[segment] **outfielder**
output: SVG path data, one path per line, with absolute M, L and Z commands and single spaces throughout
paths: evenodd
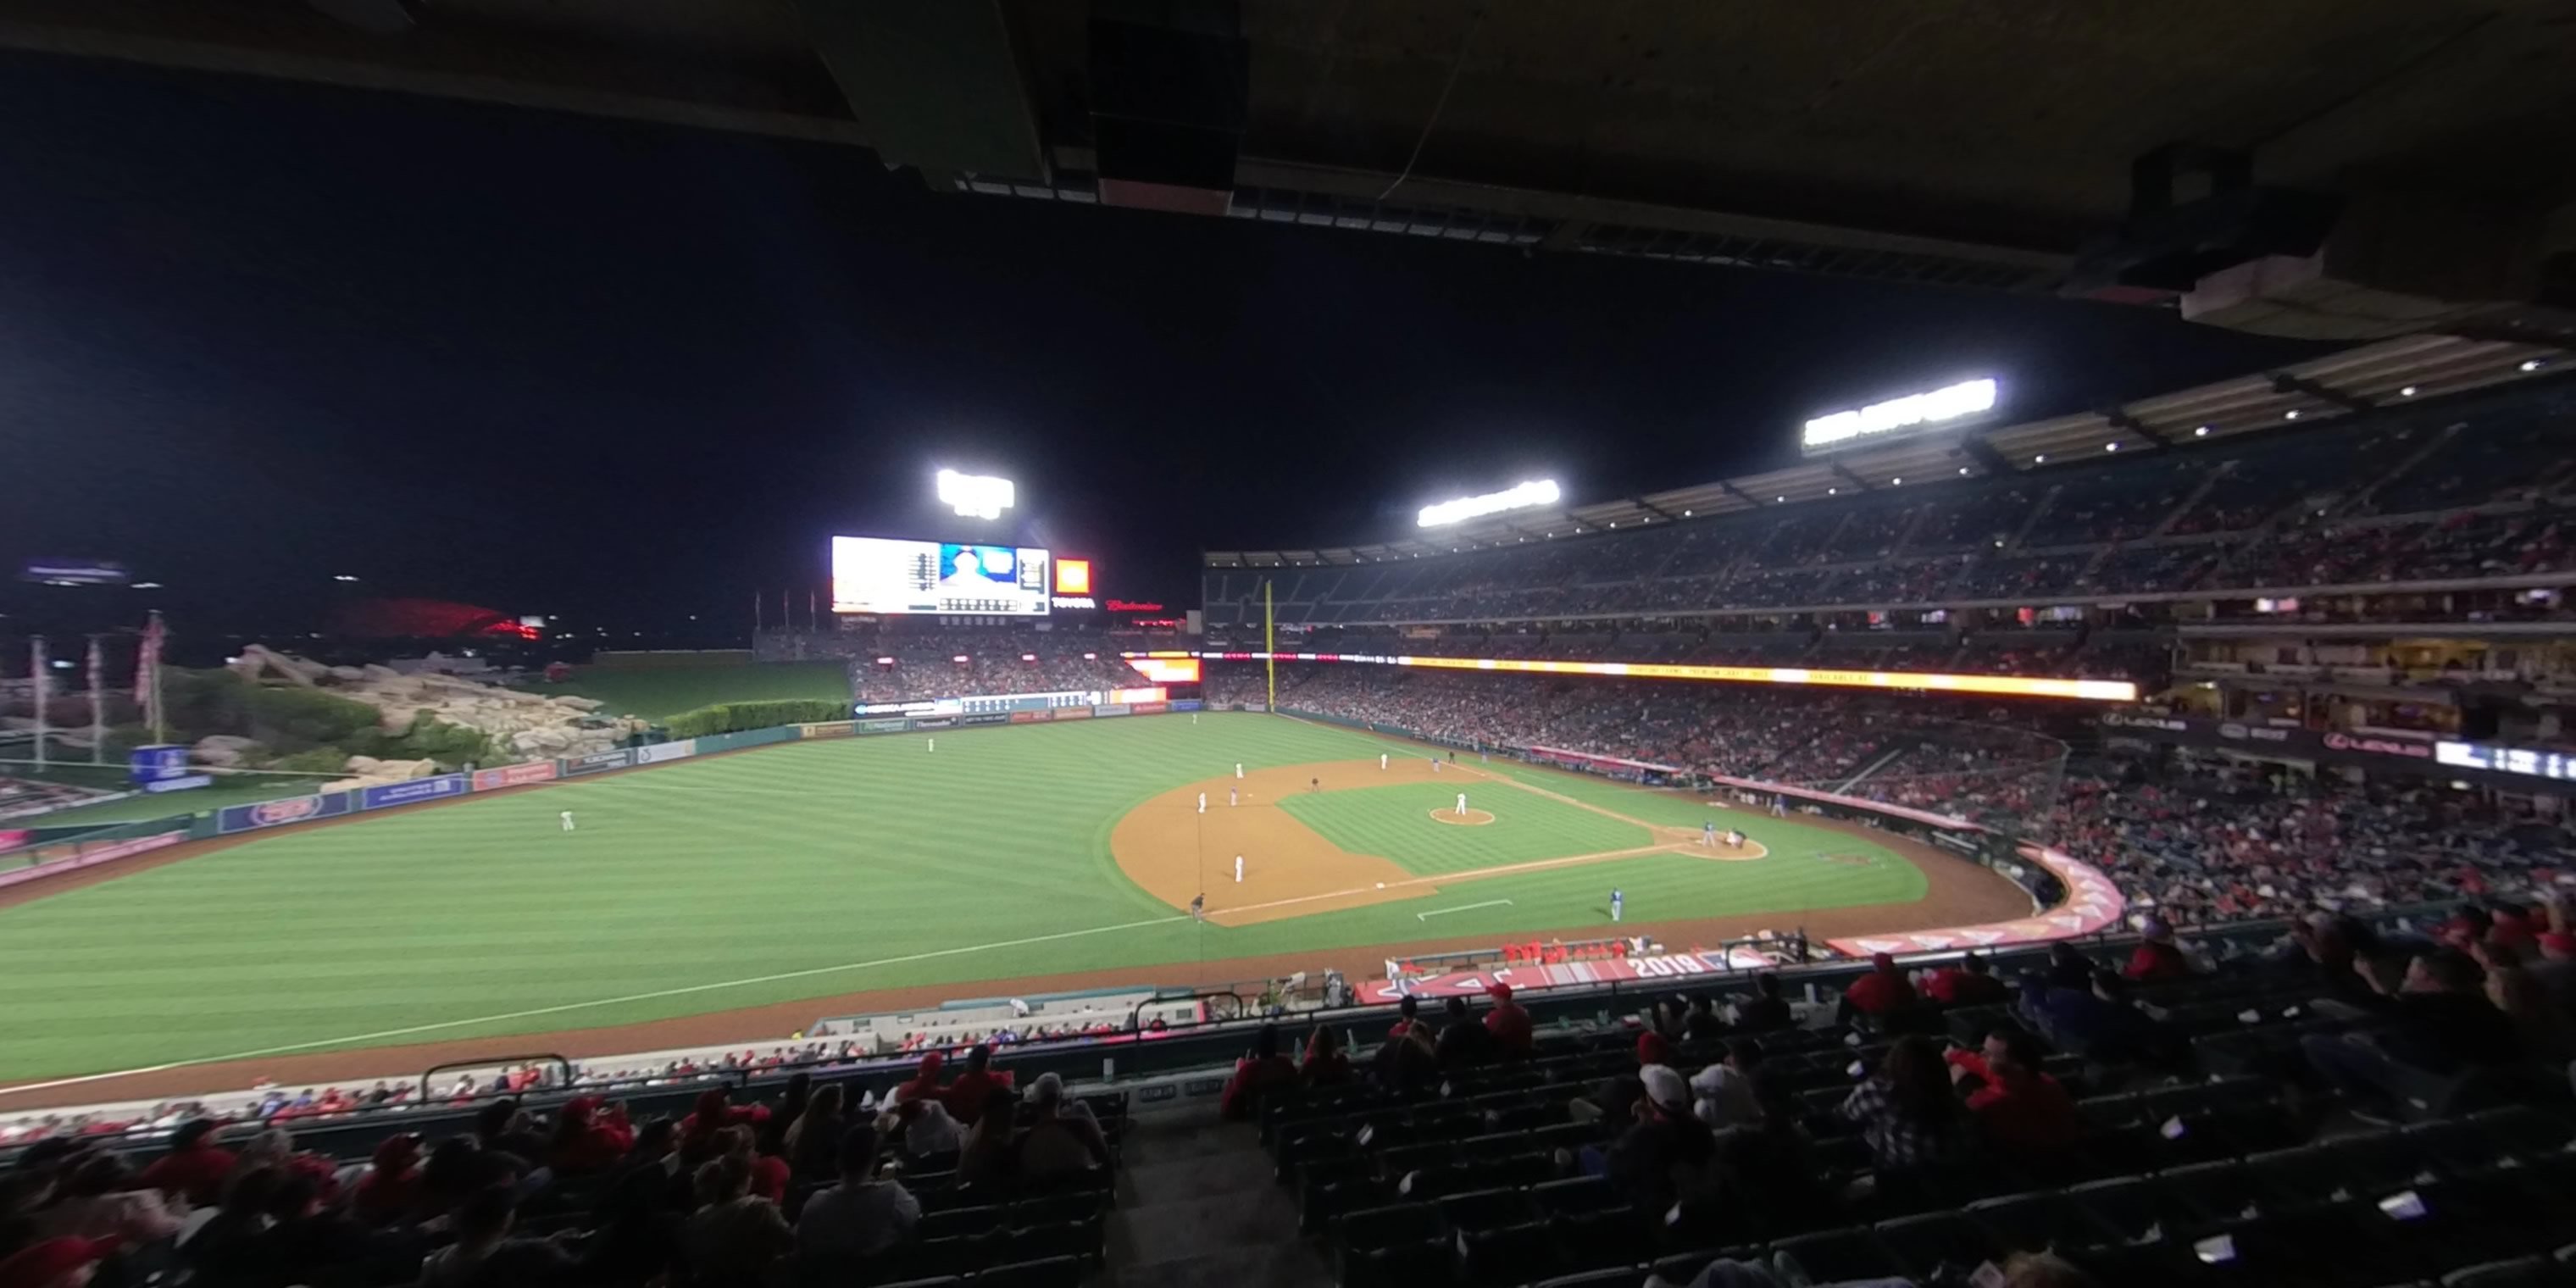
M 568 833 L 576 830 L 573 812 L 569 810 L 564 810 L 559 815 L 561 831 Z
M 930 750 L 935 751 L 939 750 L 939 741 L 936 737 L 930 740 Z
M 1239 762 L 1234 765 L 1234 776 L 1238 781 L 1245 777 L 1243 765 Z

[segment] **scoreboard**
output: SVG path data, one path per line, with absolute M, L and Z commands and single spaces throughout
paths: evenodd
M 892 615 L 917 614 L 1042 617 L 1050 613 L 1049 551 L 1042 548 L 837 536 L 831 540 L 832 609 L 835 613 Z

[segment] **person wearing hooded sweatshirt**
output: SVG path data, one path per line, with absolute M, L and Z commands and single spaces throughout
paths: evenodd
M 388 1225 L 404 1219 L 419 1207 L 424 1194 L 421 1167 L 421 1136 L 403 1132 L 382 1140 L 374 1152 L 371 1169 L 357 1182 L 353 1199 L 353 1214 L 369 1225 Z
M 604 1170 L 616 1164 L 634 1144 L 634 1133 L 622 1104 L 604 1107 L 602 1097 L 584 1096 L 571 1099 L 560 1109 L 546 1158 L 549 1166 L 558 1174 L 587 1174 Z

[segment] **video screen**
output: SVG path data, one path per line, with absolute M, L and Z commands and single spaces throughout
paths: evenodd
M 1049 552 L 1043 549 L 861 537 L 834 537 L 832 544 L 832 599 L 835 613 L 1044 616 L 1049 612 L 1048 583 Z

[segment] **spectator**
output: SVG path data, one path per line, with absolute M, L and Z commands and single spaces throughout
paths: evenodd
M 966 1134 L 940 1099 L 917 1098 L 897 1106 L 893 1111 L 903 1153 L 917 1159 L 955 1156 L 963 1149 Z M 987 1093 L 987 1103 L 997 1100 L 1005 1104 L 1004 1120 L 1007 1127 L 1009 1120 L 1008 1105 L 1016 1100 L 1015 1094 L 1005 1087 L 991 1087 Z
M 146 1167 L 139 1179 L 145 1184 L 199 1206 L 214 1204 L 237 1163 L 237 1156 L 217 1143 L 220 1126 L 212 1119 L 198 1118 L 183 1123 L 174 1131 L 168 1152 Z
M 1579 1097 L 1569 1103 L 1569 1114 L 1576 1123 L 1607 1121 L 1617 1125 L 1633 1119 L 1636 1101 L 1645 1093 L 1640 1076 L 1644 1068 L 1657 1065 L 1671 1065 L 1675 1059 L 1672 1044 L 1661 1034 L 1649 1028 L 1639 1033 L 1636 1045 L 1637 1072 L 1620 1074 L 1604 1079 L 1588 1098 Z
M 1735 1028 L 1741 1032 L 1757 1034 L 1785 1030 L 1794 1026 L 1795 1018 L 1789 1003 L 1782 996 L 1782 983 L 1775 973 L 1764 971 L 1755 977 L 1756 997 L 1738 1004 Z
M 750 1192 L 752 1180 L 748 1129 L 726 1128 L 745 1133 L 741 1150 L 727 1149 L 695 1172 L 695 1187 L 701 1206 L 682 1227 L 681 1244 L 693 1283 L 704 1288 L 759 1288 L 773 1264 L 795 1249 L 796 1236 L 774 1203 Z
M 1027 1098 L 1031 1113 L 1031 1123 L 1016 1143 L 1017 1173 L 1022 1183 L 1038 1183 L 1107 1167 L 1112 1159 L 1105 1136 L 1086 1106 L 1066 1104 L 1061 1077 L 1051 1072 L 1042 1075 L 1030 1086 Z
M 717 1145 L 720 1155 L 741 1158 L 749 1178 L 748 1191 L 755 1196 L 776 1203 L 783 1201 L 791 1178 L 791 1169 L 785 1161 L 775 1156 L 758 1153 L 754 1128 L 747 1126 L 732 1126 L 718 1132 Z
M 1918 998 L 1913 987 L 1889 953 L 1881 952 L 1871 956 L 1871 970 L 1845 989 L 1842 1006 L 1846 1020 L 1856 1015 L 1884 1021 L 1914 1006 Z
M 1729 1041 L 1724 1058 L 1703 1069 L 1689 1081 L 1694 1097 L 1694 1112 L 1700 1121 L 1717 1130 L 1761 1126 L 1767 1115 L 1755 1080 L 1765 1052 L 1757 1039 L 1746 1037 Z
M 2028 977 L 2019 1009 L 2024 1019 L 2034 1025 L 2061 1049 L 2101 1062 L 2140 1062 L 2166 1065 L 2181 1057 L 2179 1037 L 2128 1001 L 2126 978 L 2105 969 L 2095 971 L 2083 988 L 2054 987 L 2045 977 Z
M 1415 1021 L 1389 1036 L 1373 1057 L 1373 1077 L 1382 1088 L 1404 1094 L 1420 1091 L 1438 1078 L 1439 1062 L 1430 1025 Z
M 1993 976 L 1991 962 L 1981 954 L 1971 952 L 1963 955 L 1959 962 L 1941 968 L 1925 983 L 1923 992 L 1933 1001 L 1946 1006 L 1986 1005 L 2005 1002 L 2011 996 L 2007 987 Z
M 419 1288 L 471 1288 L 485 1282 L 484 1266 L 506 1243 L 515 1218 L 515 1202 L 508 1190 L 498 1187 L 481 1191 L 460 1206 L 453 1215 L 454 1242 L 428 1257 L 422 1267 Z
M 533 1163 L 546 1159 L 549 1154 L 549 1143 L 536 1132 L 534 1118 L 515 1096 L 488 1102 L 476 1114 L 474 1131 L 479 1143 L 486 1150 L 499 1150 Z
M 420 1135 L 400 1132 L 381 1141 L 375 1149 L 370 1170 L 357 1181 L 353 1198 L 353 1211 L 361 1220 L 379 1226 L 409 1219 L 420 1206 L 424 1194 Z
M 97 1264 L 117 1250 L 114 1240 L 59 1237 L 35 1241 L 0 1260 L 0 1284 L 12 1288 L 81 1288 L 89 1282 Z
M 924 1053 L 920 1059 L 915 1077 L 897 1086 L 888 1093 L 888 1103 L 898 1103 L 915 1098 L 945 1095 L 939 1079 L 945 1060 L 943 1052 L 935 1050 Z
M 1693 1116 L 1691 1090 L 1679 1074 L 1668 1066 L 1654 1065 L 1640 1069 L 1640 1079 L 1644 1092 L 1632 1110 L 1633 1122 L 1605 1152 L 1597 1155 L 1599 1172 L 1641 1208 L 1657 1212 L 1669 1207 L 1677 1195 L 1715 1155 L 1715 1140 L 1708 1126 Z M 1595 1156 L 1587 1149 L 1587 1161 Z
M 1246 1121 L 1258 1115 L 1260 1098 L 1271 1089 L 1294 1084 L 1298 1075 L 1297 1066 L 1278 1051 L 1278 1034 L 1275 1026 L 1265 1024 L 1258 1032 L 1254 1049 L 1238 1062 L 1221 1096 L 1221 1115 L 1229 1121 Z
M 143 1185 L 121 1155 L 99 1151 L 74 1162 L 61 1184 L 61 1197 L 38 1214 L 37 1226 L 46 1237 L 113 1240 L 132 1245 L 151 1244 L 175 1236 L 182 1226 L 181 1218 L 167 1210 L 158 1191 Z
M 910 1237 L 921 1217 L 921 1203 L 897 1181 L 878 1179 L 879 1139 L 870 1125 L 848 1128 L 837 1144 L 839 1184 L 812 1197 L 800 1213 L 796 1233 L 801 1273 L 810 1278 L 829 1273 L 857 1280 L 865 1260 L 879 1255 Z
M 2409 1073 L 2437 1078 L 2454 1077 L 2474 1069 L 2511 1063 L 2524 1053 L 2512 1021 L 2484 996 L 2476 963 L 2457 949 L 2439 948 L 2414 956 L 2398 994 L 2381 1008 L 2381 1023 L 2374 1028 L 2346 1034 L 2310 1034 L 2301 1040 L 2308 1061 L 2330 1082 L 2367 1106 L 2355 1111 L 2374 1119 L 2408 1098 Z
M 1713 1000 L 1707 993 L 1698 993 L 1690 998 L 1683 1030 L 1683 1040 L 1694 1045 L 1712 1043 L 1724 1035 L 1726 1027 L 1715 1014 Z
M 2005 1025 L 1987 1032 L 1981 1052 L 1954 1050 L 1947 1055 L 1953 1081 L 1980 1083 L 1969 1093 L 1965 1105 L 1986 1141 L 2008 1157 L 2029 1159 L 2056 1154 L 2074 1143 L 2081 1131 L 2073 1099 L 2055 1079 L 2044 1072 L 2044 1054 L 2034 1034 L 2016 1025 Z
M 1388 1036 L 1393 1038 L 1402 1036 L 1419 1023 L 1419 1000 L 1413 996 L 1407 995 L 1400 999 L 1398 1005 L 1399 1017 L 1390 1028 Z
M 2174 939 L 2172 928 L 2163 918 L 2151 916 L 2143 921 L 2140 941 L 2123 971 L 2125 977 L 2134 982 L 2156 982 L 2188 978 L 2194 973 L 2190 962 Z
M 988 1099 L 990 1089 L 1014 1090 L 1012 1076 L 1007 1072 L 992 1071 L 993 1048 L 987 1044 L 978 1044 L 968 1051 L 965 1069 L 941 1095 L 950 1116 L 963 1125 L 972 1126 Z M 931 1066 L 927 1071 L 934 1075 L 937 1067 Z M 924 1062 L 937 1058 L 935 1052 Z
M 1884 1056 L 1880 1068 L 1851 1092 L 1840 1109 L 1845 1118 L 1857 1124 L 1881 1171 L 1902 1171 L 1954 1161 L 1965 1154 L 1966 1143 L 1961 1106 L 1949 1088 L 1942 1060 L 1928 1040 L 1916 1034 L 1899 1038 Z
M 1512 988 L 1507 983 L 1495 982 L 1487 985 L 1486 990 L 1495 1007 L 1484 1018 L 1485 1027 L 1494 1040 L 1494 1047 L 1506 1058 L 1525 1058 L 1534 1050 L 1534 1036 L 1531 1018 L 1525 1008 L 1515 1001 Z
M 1299 1072 L 1301 1081 L 1308 1086 L 1337 1085 L 1349 1082 L 1353 1076 L 1349 1060 L 1341 1051 L 1337 1032 L 1328 1024 L 1319 1022 L 1310 1034 Z
M 1468 1005 L 1462 997 L 1452 996 L 1444 1000 L 1445 1022 L 1440 1029 L 1436 1047 L 1439 1067 L 1445 1070 L 1489 1064 L 1496 1058 L 1496 1042 L 1491 1031 L 1471 1015 Z
M 602 1114 L 603 1099 L 596 1096 L 579 1096 L 568 1101 L 560 1108 L 545 1157 L 550 1168 L 558 1174 L 579 1175 L 603 1171 L 615 1165 L 634 1145 L 634 1133 L 622 1104 L 608 1106 Z
M 1017 1097 L 996 1087 L 990 1093 L 961 1149 L 957 1171 L 960 1186 L 991 1188 L 1007 1185 L 1015 1176 L 1016 1157 L 1013 1121 Z
M 841 1083 L 830 1083 L 814 1091 L 801 1114 L 787 1127 L 780 1143 L 792 1175 L 812 1177 L 827 1175 L 837 1161 L 836 1153 L 848 1128 L 843 1112 L 845 1090 Z
M 2528 968 L 2543 994 L 2562 1015 L 2576 1019 L 2576 933 L 2549 930 L 2538 935 L 2536 941 L 2540 959 Z
M 2520 951 L 2493 937 L 2483 946 L 2480 957 L 2485 967 L 2484 992 L 2489 1001 L 2512 1022 L 2525 1053 L 2562 1065 L 2576 1055 L 2576 1028 L 2548 996 L 2542 982 L 2523 963 Z
M 769 1110 L 765 1105 L 731 1106 L 728 1091 L 721 1087 L 708 1088 L 699 1095 L 692 1113 L 683 1119 L 678 1130 L 678 1149 L 683 1165 L 695 1166 L 716 1151 L 716 1134 L 726 1127 L 736 1125 L 755 1127 L 768 1120 Z

